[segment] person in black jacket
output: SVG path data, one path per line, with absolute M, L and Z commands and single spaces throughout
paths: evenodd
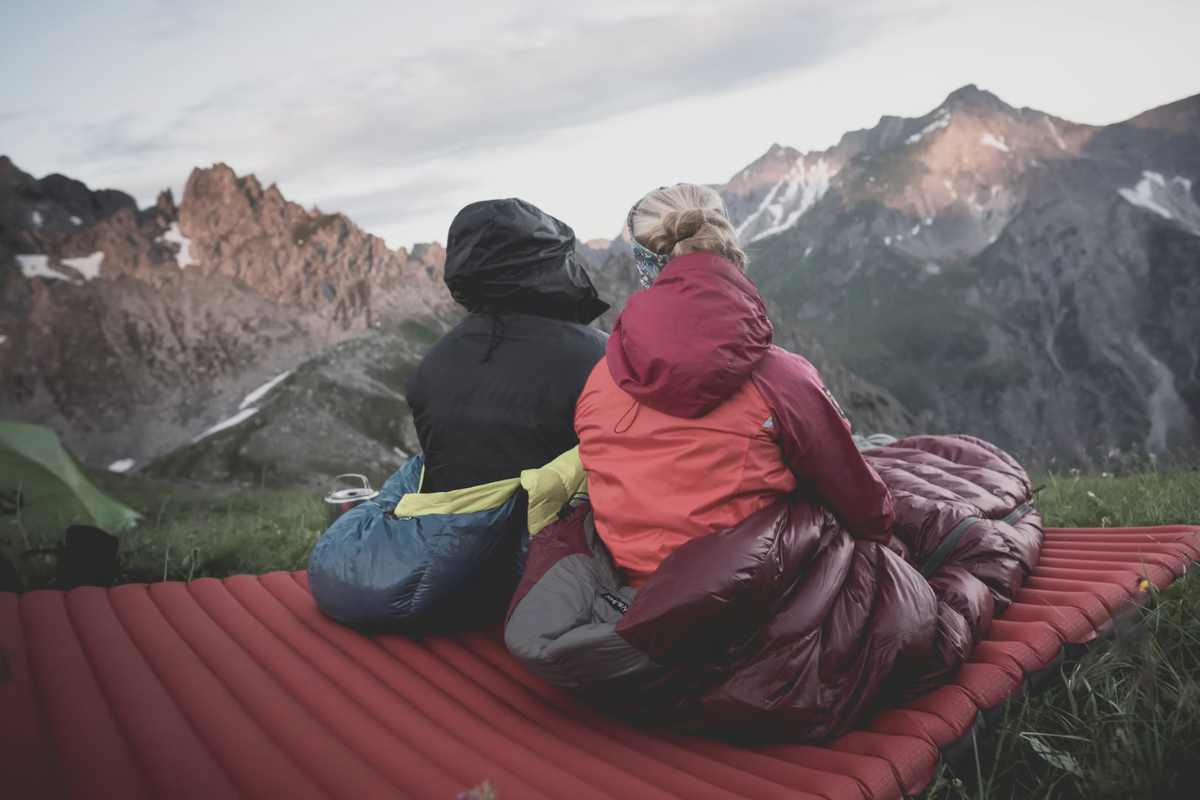
M 425 458 L 424 492 L 447 491 L 518 476 L 522 469 L 540 467 L 578 443 L 573 422 L 576 402 L 590 373 L 604 353 L 606 336 L 587 325 L 607 309 L 576 256 L 575 234 L 570 227 L 527 202 L 515 198 L 477 202 L 462 209 L 449 227 L 445 281 L 454 299 L 471 313 L 432 347 L 407 383 L 407 396 Z

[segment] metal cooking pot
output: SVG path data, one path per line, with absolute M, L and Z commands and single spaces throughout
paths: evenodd
M 324 501 L 327 505 L 327 520 L 330 525 L 343 514 L 358 505 L 379 495 L 379 491 L 372 488 L 367 477 L 360 474 L 349 473 L 336 476 L 334 485 L 329 494 L 325 496 Z

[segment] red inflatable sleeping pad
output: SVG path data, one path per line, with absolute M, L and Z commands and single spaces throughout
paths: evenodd
M 1200 527 L 1177 526 L 1133 529 L 1048 529 L 1039 567 L 955 680 L 903 708 L 890 710 L 825 746 L 779 745 L 746 749 L 704 739 L 651 734 L 605 718 L 521 670 L 494 635 L 477 634 L 417 641 L 398 636 L 363 637 L 322 617 L 310 597 L 303 572 L 101 588 L 0 595 L 0 792 L 10 798 L 261 797 L 448 798 L 489 781 L 499 799 L 702 798 L 896 798 L 917 793 L 932 779 L 943 749 L 968 734 L 980 714 L 1020 692 L 1027 676 L 1055 663 L 1064 646 L 1085 643 L 1105 631 L 1116 613 L 1148 597 L 1142 581 L 1165 588 L 1200 557 Z

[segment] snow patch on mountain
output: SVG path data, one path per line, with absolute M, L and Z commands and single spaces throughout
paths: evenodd
M 194 438 L 191 442 L 196 443 L 217 433 L 238 425 L 254 416 L 260 411 L 260 407 L 255 404 L 262 400 L 276 387 L 291 375 L 293 371 L 289 370 L 274 377 L 245 396 L 239 405 L 239 410 L 232 416 L 212 426 Z
M 1167 179 L 1161 174 L 1153 171 L 1143 171 L 1141 179 L 1134 187 L 1118 189 L 1118 194 L 1129 203 L 1147 210 L 1168 220 L 1173 220 L 1195 235 L 1200 236 L 1200 209 L 1192 195 L 1191 188 L 1192 184 L 1191 180 L 1178 176 Z
M 198 263 L 190 254 L 190 248 L 191 240 L 182 234 L 178 222 L 172 222 L 168 229 L 157 241 L 178 245 L 178 250 L 176 257 L 177 265 L 182 269 L 194 264 Z
M 1189 414 L 1180 397 L 1173 373 L 1160 359 L 1153 355 L 1140 337 L 1135 336 L 1129 341 L 1133 352 L 1142 360 L 1151 378 L 1151 391 L 1148 402 L 1151 426 L 1145 441 L 1146 449 L 1151 452 L 1164 452 L 1168 448 L 1171 430 L 1188 418 Z
M 120 473 L 125 473 L 132 469 L 136 463 L 134 459 L 124 458 L 115 461 L 108 465 L 107 470 L 111 472 Z
M 927 135 L 932 132 L 949 126 L 953 115 L 948 111 L 944 109 L 940 109 L 936 118 L 919 131 L 911 135 L 907 138 L 905 144 L 910 145 L 920 142 Z
M 740 238 L 749 234 L 751 243 L 794 227 L 803 214 L 813 207 L 827 192 L 834 173 L 825 159 L 820 158 L 810 167 L 803 156 L 798 158 L 784 178 L 774 184 L 755 212 L 750 215 L 736 230 Z
M 756 210 L 739 225 L 736 231 L 739 237 L 766 214 L 777 220 L 782 213 L 782 206 L 775 202 L 775 197 L 785 181 L 780 181 L 773 185 Z
M 1051 133 L 1051 134 L 1059 148 L 1063 150 L 1068 149 L 1064 141 L 1061 137 L 1056 127 L 1048 116 L 1043 118 Z
M 239 410 L 243 410 L 253 405 L 263 398 L 273 389 L 293 373 L 289 370 L 273 378 L 257 388 L 247 395 L 242 401 L 239 406 Z
M 235 426 L 254 416 L 259 411 L 259 407 L 249 407 L 241 410 L 231 417 L 220 422 L 207 429 L 192 440 L 194 444 L 219 432 Z
M 1156 190 L 1164 186 L 1164 180 L 1162 175 L 1154 172 L 1144 172 L 1143 177 L 1135 187 L 1118 189 L 1118 194 L 1131 204 L 1144 208 L 1166 219 L 1174 219 L 1173 214 L 1156 200 L 1162 193 Z
M 77 282 L 72 276 L 50 267 L 50 256 L 42 254 L 22 254 L 15 256 L 24 276 L 29 279 L 39 278 Z M 61 264 L 73 268 L 86 282 L 98 277 L 105 256 L 101 250 L 87 256 L 66 258 L 61 259 Z
M 49 267 L 49 256 L 37 254 L 15 255 L 24 276 L 28 279 L 39 278 L 55 280 L 71 281 L 68 276 Z
M 79 272 L 87 282 L 98 277 L 105 255 L 102 251 L 98 251 L 88 256 L 68 258 L 61 259 L 62 264 L 73 268 Z
M 990 133 L 986 133 L 980 138 L 980 143 L 984 145 L 989 146 L 1006 153 L 1010 152 L 1009 148 L 1002 138 L 998 138 Z

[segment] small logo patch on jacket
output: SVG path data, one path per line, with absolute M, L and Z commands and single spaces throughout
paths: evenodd
M 599 596 L 615 610 L 622 614 L 626 613 L 629 607 L 629 603 L 615 594 L 607 591 L 602 591 Z
M 839 415 L 844 419 L 849 419 L 840 405 L 831 392 L 827 387 L 822 386 L 822 390 L 834 407 Z

